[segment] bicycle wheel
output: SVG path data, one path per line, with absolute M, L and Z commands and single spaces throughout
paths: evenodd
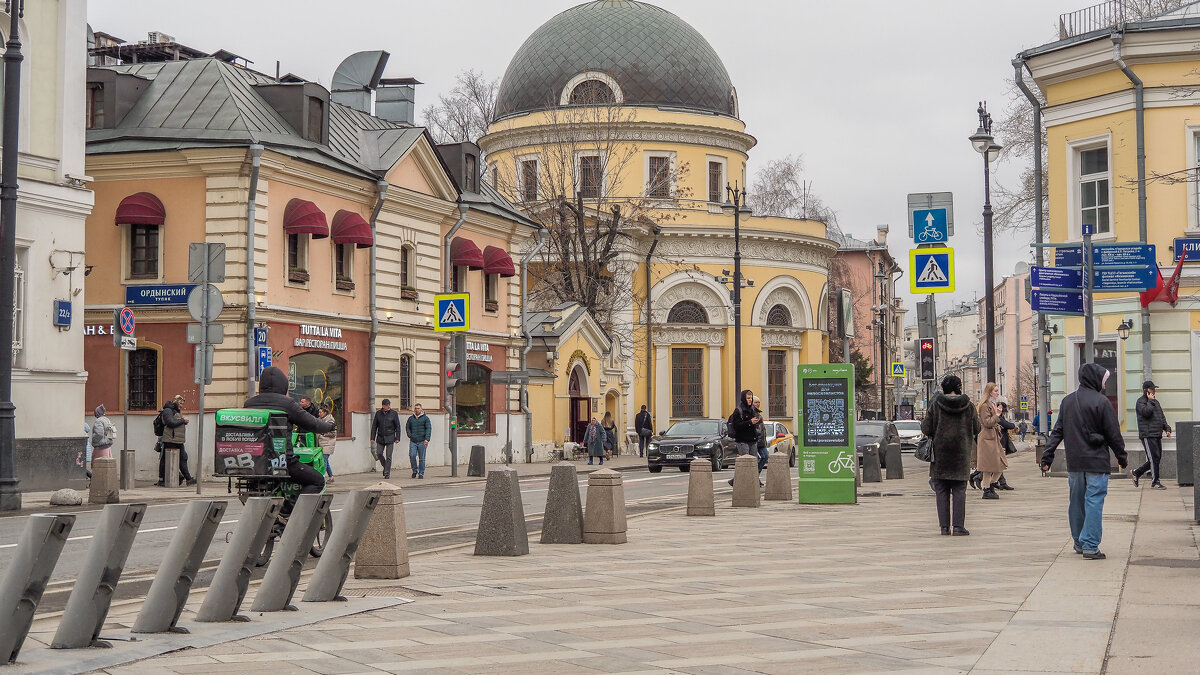
M 332 530 L 333 524 L 333 518 L 331 513 L 327 513 L 317 534 L 314 542 L 310 550 L 311 557 L 319 558 L 323 553 L 325 545 Z

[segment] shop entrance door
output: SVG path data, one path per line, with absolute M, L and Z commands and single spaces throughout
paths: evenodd
M 584 397 L 572 397 L 570 402 L 571 410 L 571 424 L 570 429 L 572 442 L 582 443 L 584 438 L 587 426 L 590 420 L 589 416 L 590 410 L 590 398 Z

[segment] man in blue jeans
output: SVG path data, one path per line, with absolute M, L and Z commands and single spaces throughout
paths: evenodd
M 423 479 L 426 463 L 426 452 L 431 436 L 432 425 L 428 417 L 423 412 L 422 404 L 416 404 L 413 409 L 415 413 L 406 420 L 406 432 L 409 438 L 409 458 L 414 478 Z
M 1103 504 L 1108 490 L 1111 451 L 1122 470 L 1127 466 L 1127 457 L 1115 410 L 1103 391 L 1110 373 L 1098 364 L 1086 363 L 1080 367 L 1078 375 L 1079 386 L 1077 391 L 1065 397 L 1060 404 L 1058 422 L 1050 433 L 1048 444 L 1041 459 L 1042 471 L 1049 472 L 1057 446 L 1065 441 L 1069 491 L 1068 519 L 1076 553 L 1089 560 L 1104 559 L 1106 555 L 1099 550 L 1102 533 Z

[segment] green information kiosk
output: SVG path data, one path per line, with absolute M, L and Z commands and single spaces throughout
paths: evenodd
M 815 504 L 857 503 L 856 481 L 857 461 L 854 439 L 854 367 L 850 364 L 808 364 L 798 366 L 799 417 L 798 442 L 798 498 L 800 503 Z

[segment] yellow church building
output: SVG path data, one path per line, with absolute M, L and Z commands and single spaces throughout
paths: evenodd
M 579 439 L 585 420 L 611 412 L 619 429 L 631 431 L 635 413 L 646 404 L 659 432 L 678 419 L 728 416 L 736 402 L 735 364 L 740 361 L 742 386 L 760 395 L 768 418 L 795 422 L 797 364 L 828 361 L 827 279 L 830 260 L 837 248 L 820 221 L 758 216 L 728 208 L 729 186 L 746 186 L 749 154 L 756 142 L 739 113 L 737 92 L 721 60 L 705 38 L 678 16 L 651 4 L 622 0 L 602 0 L 578 5 L 551 18 L 528 38 L 512 59 L 500 84 L 493 123 L 479 144 L 486 154 L 486 178 L 528 215 L 550 229 L 571 227 L 570 215 L 582 205 L 582 231 L 601 233 L 619 208 L 619 225 L 613 228 L 611 254 L 602 271 L 611 308 L 593 317 L 600 330 L 574 330 L 568 345 L 530 337 L 528 368 L 543 372 L 530 385 L 534 445 Z M 578 318 L 565 297 L 537 291 L 553 283 L 561 256 L 589 256 L 588 243 L 583 250 L 547 246 L 531 262 L 526 323 L 546 322 L 546 336 Z M 735 308 L 731 297 L 735 246 L 740 250 L 744 283 L 741 295 L 741 354 L 735 353 Z M 735 243 L 735 217 L 740 231 Z

